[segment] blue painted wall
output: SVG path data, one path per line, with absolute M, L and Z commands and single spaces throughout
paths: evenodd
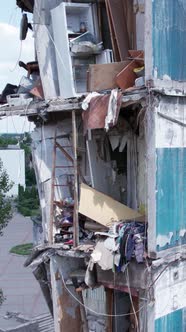
M 182 310 L 178 310 L 166 316 L 164 316 L 160 318 L 155 321 L 155 332 L 186 332 L 186 326 L 184 316 L 184 311 Z
M 157 68 L 158 76 L 157 78 L 163 79 L 163 75 L 168 75 L 172 80 L 181 81 L 186 81 L 186 0 L 152 0 L 152 21 L 153 27 L 152 27 L 153 61 L 153 67 Z
M 165 245 L 161 247 L 157 246 L 157 251 L 163 250 L 186 243 L 186 234 L 180 238 L 179 234 L 180 230 L 186 229 L 186 148 L 159 148 L 155 150 L 157 155 L 156 188 L 156 236 L 161 235 L 168 236 L 169 232 L 173 232 L 173 235 L 170 241 Z

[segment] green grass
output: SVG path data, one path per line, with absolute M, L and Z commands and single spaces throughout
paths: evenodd
M 32 243 L 28 243 L 26 244 L 18 245 L 13 247 L 13 248 L 10 249 L 10 253 L 12 253 L 25 256 L 30 254 L 33 248 L 33 244 Z

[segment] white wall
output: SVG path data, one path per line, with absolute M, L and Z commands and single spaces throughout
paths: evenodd
M 10 196 L 12 195 L 17 196 L 18 194 L 18 186 L 19 184 L 25 187 L 25 154 L 24 150 L 19 149 L 15 150 L 14 149 L 10 150 L 6 149 L 4 150 L 0 150 L 0 159 L 2 160 L 4 169 L 6 170 L 9 176 L 10 180 L 14 182 L 14 184 L 10 191 L 9 191 L 7 195 Z

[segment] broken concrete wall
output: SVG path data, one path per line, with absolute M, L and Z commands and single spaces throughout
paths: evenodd
M 70 274 L 71 272 L 84 266 L 84 262 L 83 259 L 60 257 L 56 255 L 56 256 L 51 257 L 50 263 L 51 283 L 52 287 L 53 307 L 55 327 L 55 332 L 60 332 L 64 331 L 73 332 L 78 332 L 82 330 L 83 326 L 81 315 L 79 300 L 81 303 L 81 299 L 78 293 L 76 293 L 74 287 L 71 282 L 66 285 L 67 280 L 70 278 Z
M 159 96 L 159 98 L 154 98 L 154 105 L 148 110 L 149 122 L 148 167 L 149 178 L 148 189 L 148 196 L 149 200 L 148 209 L 149 222 L 148 233 L 149 238 L 148 245 L 150 251 L 157 252 L 157 255 L 166 255 L 166 250 L 174 248 L 183 251 L 186 243 L 185 239 L 186 235 L 185 210 L 186 180 L 185 174 L 186 160 L 186 152 L 185 148 L 186 144 L 185 135 L 185 98 L 181 97 Z
M 175 260 L 175 262 L 169 263 L 161 261 L 158 267 L 154 263 L 153 270 L 154 296 L 154 304 L 152 307 L 154 311 L 154 315 L 155 321 L 153 325 L 152 323 L 151 330 L 152 332 L 156 332 L 163 331 L 167 332 L 172 331 L 185 331 L 186 327 L 186 321 L 185 317 L 186 309 L 186 301 L 184 295 L 186 291 L 186 277 L 185 275 L 186 261 L 179 260 Z

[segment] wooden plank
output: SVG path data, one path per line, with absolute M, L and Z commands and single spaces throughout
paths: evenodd
M 127 21 L 125 4 L 123 0 L 107 0 L 108 5 L 110 12 L 110 14 L 112 21 L 114 31 L 116 40 L 118 47 L 119 52 L 121 61 L 126 59 L 126 58 L 128 54 L 128 49 L 130 48 L 128 31 L 127 26 Z
M 55 175 L 56 157 L 56 140 L 57 126 L 55 126 L 54 133 L 54 143 L 53 152 L 52 169 L 51 186 L 51 194 L 50 211 L 50 217 L 49 232 L 48 236 L 49 244 L 53 244 L 54 240 L 53 232 L 54 222 L 54 206 L 55 188 Z
M 136 49 L 136 16 L 133 9 L 133 1 L 129 0 L 125 0 L 124 3 L 125 10 L 126 14 L 127 25 L 129 40 L 129 44 L 131 49 Z
M 137 66 L 138 68 L 137 62 L 134 60 L 133 60 L 117 75 L 116 79 L 117 85 L 123 90 L 124 90 L 130 87 L 133 87 L 135 83 L 135 80 L 137 77 L 135 73 L 133 71 Z
M 141 50 L 128 50 L 129 55 L 133 58 L 138 58 L 136 57 L 144 58 L 144 52 Z
M 111 39 L 113 52 L 115 61 L 121 61 L 121 60 L 118 47 L 116 39 L 114 30 L 113 26 L 112 17 L 111 19 L 110 9 L 108 3 L 108 1 L 106 1 L 105 4 L 106 4 L 106 8 L 108 21 L 110 32 Z
M 74 204 L 73 223 L 73 246 L 76 247 L 79 245 L 79 227 L 78 208 L 78 171 L 77 152 L 77 135 L 76 120 L 76 116 L 75 111 L 72 111 L 72 125 L 73 139 L 73 143 L 74 161 Z
M 133 220 L 142 217 L 142 215 L 136 211 L 130 208 L 108 196 L 82 183 L 81 186 L 81 190 L 79 210 L 80 213 L 101 224 L 105 226 L 109 226 L 113 221 L 126 220 Z
M 113 316 L 112 318 L 113 312 L 113 306 L 114 296 L 113 296 L 114 294 L 113 289 L 105 288 L 106 296 L 106 307 L 108 316 L 107 321 L 107 327 L 106 332 L 112 332 L 113 330 Z
M 89 81 L 88 85 L 89 87 L 89 91 L 97 91 L 113 89 L 117 87 L 116 78 L 117 74 L 118 74 L 132 61 L 122 61 L 124 62 L 119 62 L 104 64 L 89 65 Z

